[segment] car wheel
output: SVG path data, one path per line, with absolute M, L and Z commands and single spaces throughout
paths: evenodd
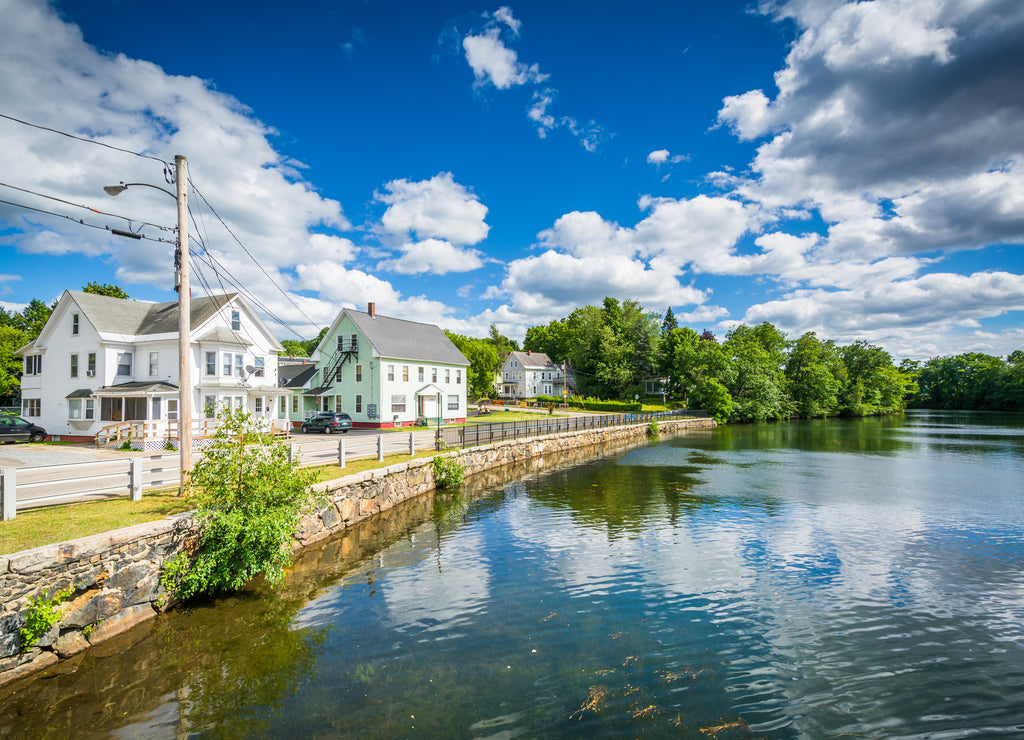
M 308 434 L 309 432 L 308 426 L 304 425 L 301 428 L 301 432 L 304 434 Z
M 344 429 L 343 431 L 342 429 L 342 433 L 347 434 L 349 430 L 348 429 Z
M 39 443 L 44 440 L 46 435 L 40 432 L 34 432 L 31 436 L 29 441 L 33 443 Z
M 333 430 L 330 426 L 325 426 L 324 429 L 324 433 L 327 434 L 331 434 Z

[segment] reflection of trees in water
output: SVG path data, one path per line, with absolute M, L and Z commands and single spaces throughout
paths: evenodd
M 309 601 L 346 574 L 428 522 L 435 522 L 439 536 L 458 528 L 470 516 L 482 516 L 514 492 L 501 489 L 518 480 L 532 478 L 637 444 L 580 448 L 499 468 L 472 477 L 457 491 L 420 496 L 300 552 L 282 584 L 272 591 L 257 584 L 248 591 L 175 609 L 25 680 L 0 688 L 0 737 L 44 738 L 64 730 L 76 735 L 86 728 L 94 735 L 159 736 L 187 733 L 213 737 L 244 737 L 262 734 L 267 709 L 281 706 L 300 686 L 316 678 L 319 651 L 328 630 L 296 626 L 296 615 Z
M 303 603 L 253 591 L 184 609 L 154 620 L 60 664 L 38 678 L 7 687 L 11 693 L 0 698 L 5 708 L 0 723 L 0 736 L 25 738 L 48 737 L 61 728 L 76 734 L 86 727 L 96 736 L 123 728 L 126 736 L 180 732 L 201 733 L 216 737 L 242 737 L 260 733 L 260 707 L 277 706 L 315 673 L 317 648 L 324 639 L 326 630 L 293 629 L 293 619 Z

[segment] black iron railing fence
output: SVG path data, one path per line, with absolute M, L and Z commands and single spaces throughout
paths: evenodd
M 469 424 L 459 427 L 445 427 L 437 430 L 436 439 L 438 449 L 471 447 L 506 440 L 540 436 L 555 433 L 647 423 L 653 420 L 667 420 L 681 418 L 704 418 L 709 415 L 703 410 L 682 409 L 673 411 L 626 414 L 593 415 L 552 418 L 547 417 L 517 422 L 484 423 Z

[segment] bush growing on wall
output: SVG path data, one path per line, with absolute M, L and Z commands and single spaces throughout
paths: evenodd
M 312 471 L 299 469 L 297 461 L 289 461 L 287 445 L 263 431 L 256 418 L 241 410 L 221 412 L 221 422 L 207 451 L 190 476 L 188 488 L 197 505 L 197 516 L 201 524 L 199 548 L 191 559 L 183 554 L 166 566 L 161 582 L 179 598 L 239 589 L 260 573 L 272 584 L 279 582 L 291 560 L 293 536 L 302 517 L 325 503 L 308 489 L 316 474 Z

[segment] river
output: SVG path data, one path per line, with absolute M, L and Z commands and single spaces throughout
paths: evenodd
M 302 553 L 284 584 L 275 590 L 259 588 L 174 611 L 0 693 L 0 735 L 7 737 L 258 737 L 325 738 L 461 737 L 936 738 L 1024 736 L 1024 416 L 921 411 L 898 417 L 721 427 L 627 448 L 610 448 L 472 478 L 462 491 L 423 497 Z

